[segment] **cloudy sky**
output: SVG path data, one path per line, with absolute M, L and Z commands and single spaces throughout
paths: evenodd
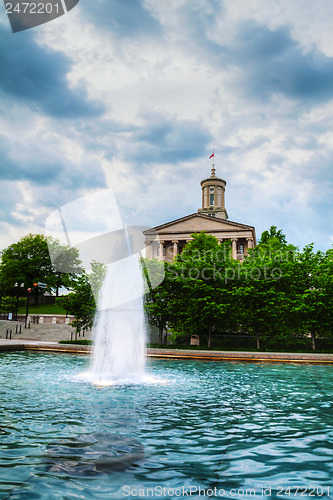
M 0 249 L 30 232 L 44 232 L 46 218 L 56 209 L 83 196 L 108 188 L 113 189 L 124 223 L 154 226 L 195 212 L 201 205 L 200 181 L 209 175 L 211 162 L 208 158 L 214 149 L 217 175 L 227 180 L 226 204 L 230 220 L 256 226 L 257 236 L 272 224 L 282 228 L 289 241 L 299 246 L 314 242 L 317 249 L 327 250 L 333 243 L 333 2 L 329 0 L 250 0 L 80 0 L 79 5 L 66 15 L 39 27 L 12 34 L 1 1 L 0 58 L 1 152 Z

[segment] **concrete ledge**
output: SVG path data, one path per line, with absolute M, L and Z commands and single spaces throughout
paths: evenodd
M 167 359 L 191 359 L 215 361 L 264 362 L 280 362 L 333 364 L 333 354 L 299 353 L 289 353 L 269 352 L 271 353 L 255 352 L 223 351 L 190 350 L 153 348 L 148 348 L 147 353 L 148 358 Z M 25 340 L 10 340 L 0 339 L 0 352 L 9 351 L 36 351 L 62 353 L 87 354 L 91 354 L 91 346 L 75 344 L 60 344 L 56 342 L 33 341 Z
M 291 353 L 269 352 L 225 351 L 193 350 L 169 349 L 164 349 L 152 348 L 148 350 L 148 356 L 159 358 L 186 359 L 196 359 L 216 361 L 236 361 L 269 362 L 294 362 L 317 363 L 333 363 L 333 354 L 309 353 Z
M 88 354 L 91 352 L 91 348 L 89 345 L 67 344 L 60 344 L 56 342 L 33 341 L 25 340 L 4 340 L 0 339 L 0 351 L 39 351 L 60 352 L 64 352 L 84 354 Z

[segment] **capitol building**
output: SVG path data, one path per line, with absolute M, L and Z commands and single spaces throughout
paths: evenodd
M 226 181 L 216 176 L 216 172 L 213 163 L 210 177 L 201 181 L 202 197 L 202 206 L 194 213 L 149 229 L 144 232 L 147 258 L 157 258 L 161 260 L 171 262 L 176 255 L 181 253 L 187 242 L 192 239 L 191 235 L 194 233 L 204 232 L 217 238 L 220 244 L 225 240 L 230 240 L 232 247 L 232 255 L 234 259 L 243 260 L 249 249 L 256 246 L 256 241 L 255 228 L 251 226 L 229 220 L 227 211 L 225 205 L 225 195 Z

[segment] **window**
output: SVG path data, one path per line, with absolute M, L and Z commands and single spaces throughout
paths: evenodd
M 241 244 L 239 246 L 239 254 L 244 254 L 244 246 L 245 245 Z
M 210 187 L 210 205 L 214 205 L 214 187 Z

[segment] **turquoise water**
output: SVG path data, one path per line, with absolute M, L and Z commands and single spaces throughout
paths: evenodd
M 333 497 L 333 421 L 332 417 L 333 367 L 323 365 L 226 363 L 191 361 L 155 361 L 148 365 L 153 375 L 165 381 L 165 385 L 123 386 L 101 388 L 90 386 L 74 377 L 87 366 L 87 357 L 68 355 L 9 353 L 0 356 L 1 397 L 0 444 L 0 499 L 62 499 L 185 498 L 276 498 Z

